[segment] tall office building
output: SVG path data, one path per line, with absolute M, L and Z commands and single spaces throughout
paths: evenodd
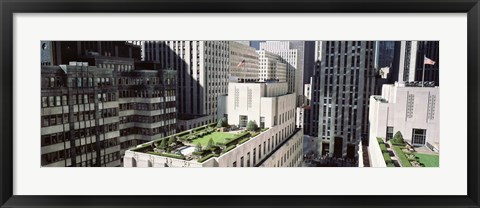
M 303 74 L 301 70 L 303 68 L 303 64 L 300 68 L 299 62 L 300 58 L 299 57 L 299 50 L 293 48 L 293 44 L 289 41 L 267 41 L 265 42 L 260 42 L 260 50 L 265 50 L 271 52 L 280 56 L 287 65 L 287 74 L 288 92 L 294 92 L 297 96 L 297 106 L 299 106 L 298 102 L 302 101 L 301 97 L 303 96 Z M 294 46 L 303 48 L 303 44 L 297 43 Z
M 263 50 L 258 50 L 257 52 L 259 56 L 259 72 L 257 75 L 259 79 L 260 82 L 278 81 L 279 82 L 287 82 L 287 75 L 286 73 L 287 69 L 287 65 L 285 64 L 280 56 L 271 52 Z
M 377 41 L 376 46 L 376 60 L 375 67 L 378 69 L 384 67 L 391 67 L 393 63 L 394 54 L 395 46 L 395 41 Z
M 312 90 L 312 103 L 318 103 L 318 122 L 319 154 L 337 157 L 346 157 L 350 159 L 354 159 L 358 150 L 358 146 L 360 139 L 365 138 L 368 134 L 368 115 L 369 97 L 373 94 L 375 83 L 375 75 L 376 71 L 374 67 L 375 55 L 375 41 L 316 41 L 316 47 L 317 67 L 314 81 L 311 86 Z M 311 130 L 313 133 L 317 130 Z
M 423 81 L 428 82 L 434 82 L 435 86 L 439 86 L 439 41 L 396 41 L 395 46 L 394 57 L 391 71 L 392 75 L 388 83 L 392 84 L 396 81 L 403 83 L 406 82 L 419 82 Z M 424 68 L 424 56 L 436 62 L 434 65 L 425 65 L 425 71 Z M 425 72 L 423 76 L 423 71 Z
M 141 47 L 125 41 L 42 41 L 42 52 L 42 65 L 48 65 L 43 62 L 49 62 L 49 65 L 67 65 L 73 61 L 78 61 L 78 57 L 89 56 L 98 56 L 131 59 L 135 61 L 140 61 L 141 57 Z
M 229 80 L 233 82 L 254 82 L 258 81 L 259 77 L 259 56 L 254 48 L 250 47 L 247 43 L 238 41 L 229 41 L 229 48 Z
M 171 70 L 162 70 L 136 62 L 135 58 L 121 57 L 121 54 L 127 54 L 131 51 L 139 48 L 123 42 L 113 42 L 118 50 L 112 56 L 104 56 L 97 52 L 90 49 L 87 54 L 68 51 L 78 46 L 100 46 L 109 44 L 95 41 L 83 41 L 79 42 L 71 41 L 53 41 L 48 44 L 56 47 L 52 48 L 50 53 L 56 54 L 57 60 L 45 65 L 42 58 L 41 77 L 41 118 L 42 122 L 41 135 L 41 166 L 120 166 L 124 151 L 132 146 L 175 133 L 175 84 L 176 72 Z M 53 65 L 60 61 L 71 61 L 67 64 Z
M 303 107 L 304 112 L 303 113 L 304 117 L 303 122 L 304 122 L 303 126 L 304 134 L 313 137 L 318 137 L 319 120 L 320 112 L 319 114 L 320 96 L 320 82 L 322 77 L 320 72 L 321 68 L 320 62 L 321 61 L 317 60 L 312 76 L 309 78 L 310 82 L 304 85 L 305 89 L 304 97 L 305 99 L 305 104 Z
M 311 76 L 312 78 L 315 67 L 315 63 L 316 57 L 314 57 L 315 55 L 315 41 L 305 41 L 304 53 L 303 57 L 304 61 L 303 74 L 303 84 L 309 84 L 310 82 L 310 78 Z
M 42 66 L 41 73 L 42 80 L 41 89 L 41 118 L 42 122 L 41 135 L 41 166 L 120 166 L 123 152 L 132 146 L 175 133 L 175 112 L 174 85 L 168 85 L 168 80 L 174 81 L 175 74 L 170 71 L 144 70 L 132 70 L 134 64 L 100 64 L 91 67 L 88 62 L 72 62 L 68 65 L 52 66 Z
M 178 119 L 179 131 L 193 128 L 202 125 L 215 122 L 220 115 L 217 116 L 217 99 L 219 95 L 227 94 L 230 65 L 229 57 L 230 53 L 229 45 L 229 41 L 147 41 L 143 43 L 144 56 L 144 60 L 160 62 L 162 68 L 171 68 L 177 71 L 178 75 L 177 84 L 177 99 Z

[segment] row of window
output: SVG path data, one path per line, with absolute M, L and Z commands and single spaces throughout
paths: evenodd
M 58 151 L 53 152 L 44 154 L 41 155 L 41 162 L 42 166 L 64 160 L 71 157 L 71 153 L 72 149 L 70 147 L 69 149 L 65 149 Z M 76 154 L 78 156 L 89 153 L 96 152 L 96 143 L 91 143 L 89 144 L 88 144 L 76 147 L 73 150 Z M 104 149 L 118 145 L 118 138 L 111 138 L 113 139 L 103 140 L 105 141 L 100 141 L 99 144 L 100 149 Z
M 114 152 L 100 157 L 100 164 L 102 164 L 102 166 L 105 166 L 106 164 L 120 159 L 120 153 L 118 152 Z M 78 167 L 90 167 L 97 166 L 96 163 L 98 162 L 97 158 L 92 158 L 94 159 L 91 159 L 79 162 L 75 165 Z
M 120 130 L 120 136 L 126 136 L 135 134 L 148 136 L 152 136 L 156 135 L 161 134 L 165 135 L 165 132 L 167 132 L 171 130 L 171 129 L 175 129 L 175 125 L 165 125 L 167 126 L 163 126 L 155 128 L 147 128 L 133 127 Z M 173 124 L 173 122 L 170 122 L 170 124 Z
M 68 99 L 67 95 L 64 95 L 60 96 L 45 96 L 41 97 L 42 108 L 48 107 L 63 106 L 67 106 L 68 104 Z M 95 102 L 94 98 L 94 94 L 90 93 L 91 94 L 75 94 L 71 96 L 72 102 L 73 105 L 80 104 L 84 104 L 93 103 Z M 104 102 L 117 101 L 117 96 L 115 92 L 111 92 L 113 93 L 98 93 L 97 95 L 98 99 L 100 102 Z
M 174 108 L 176 103 L 174 102 L 162 102 L 160 103 L 129 103 L 119 104 L 119 107 L 120 111 L 129 110 L 141 110 L 146 111 L 161 110 L 167 108 Z
M 134 97 L 145 98 L 150 98 L 163 97 L 167 96 L 168 97 L 172 97 L 176 96 L 176 92 L 173 88 L 172 90 L 126 90 L 119 90 L 119 97 L 122 98 L 130 98 Z
M 253 157 L 250 157 L 250 152 L 247 152 L 246 156 L 242 156 L 240 157 L 240 161 L 238 165 L 236 159 L 232 164 L 232 167 L 237 167 L 237 165 L 240 167 L 249 167 L 254 166 L 264 157 L 271 152 L 281 143 L 287 139 L 287 136 L 293 132 L 294 128 L 293 124 L 292 124 L 283 129 L 270 138 L 267 139 L 262 143 L 258 145 L 258 149 L 255 147 L 252 152 Z M 254 160 L 252 161 L 254 162 L 250 163 L 250 159 Z
M 139 85 L 143 86 L 148 85 L 162 85 L 163 83 L 161 78 L 159 77 L 140 77 L 134 78 L 126 77 L 122 77 L 117 79 L 117 83 L 120 85 Z M 165 78 L 165 84 L 169 85 L 174 84 L 175 84 L 176 80 L 174 77 L 169 77 Z
M 126 116 L 122 116 L 118 119 L 120 119 L 120 124 L 123 124 L 131 122 L 148 123 L 155 123 L 167 120 L 176 119 L 176 118 L 175 114 L 169 113 L 171 114 L 166 114 L 151 116 L 144 116 L 136 115 Z

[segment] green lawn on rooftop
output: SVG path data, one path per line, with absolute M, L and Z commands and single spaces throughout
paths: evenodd
M 192 143 L 196 145 L 199 143 L 204 147 L 207 146 L 209 140 L 212 139 L 215 143 L 219 142 L 226 143 L 226 139 L 229 138 L 234 138 L 235 136 L 235 134 L 228 133 L 222 132 L 214 132 L 212 133 L 207 135 L 200 138 L 198 138 L 192 141 Z
M 439 167 L 439 155 L 424 154 L 416 153 L 414 154 L 419 158 L 419 162 L 424 164 L 426 168 L 427 167 Z

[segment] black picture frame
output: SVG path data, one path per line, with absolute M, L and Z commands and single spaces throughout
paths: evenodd
M 480 5 L 478 0 L 418 0 L 412 1 L 390 0 L 265 0 L 232 0 L 228 1 L 216 0 L 144 0 L 140 1 L 130 0 L 75 0 L 71 1 L 61 0 L 1 0 L 1 49 L 0 62 L 2 67 L 0 71 L 0 115 L 1 119 L 0 134 L 0 201 L 1 207 L 382 207 L 386 206 L 399 207 L 479 207 L 479 135 L 479 82 L 480 78 L 479 67 L 479 21 Z M 468 195 L 464 196 L 269 196 L 267 192 L 265 196 L 35 196 L 13 195 L 13 152 L 12 148 L 13 140 L 13 110 L 15 105 L 13 101 L 13 30 L 13 13 L 59 13 L 158 13 L 201 13 L 205 12 L 222 13 L 255 13 L 259 12 L 272 13 L 316 13 L 320 12 L 339 13 L 468 13 L 468 157 Z

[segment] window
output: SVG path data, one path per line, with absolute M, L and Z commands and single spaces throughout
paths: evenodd
M 248 152 L 247 155 L 247 167 L 250 167 L 250 152 Z
M 426 135 L 426 130 L 424 129 L 413 129 L 412 132 L 412 144 L 415 145 L 425 145 Z
M 42 107 L 47 107 L 48 105 L 47 101 L 47 97 L 42 97 Z
M 240 127 L 246 127 L 247 125 L 248 120 L 248 116 L 242 115 L 240 115 L 239 118 L 239 123 Z
M 260 127 L 261 129 L 265 128 L 265 117 L 260 117 Z
M 50 107 L 54 106 L 54 97 L 52 96 L 47 97 L 49 98 L 49 105 Z
M 393 127 L 389 126 L 387 127 L 386 140 L 387 141 L 388 141 L 393 138 Z
M 256 148 L 254 148 L 253 151 L 253 164 L 251 165 L 255 166 L 256 162 Z
M 240 162 L 240 167 L 244 167 L 244 158 L 242 155 Z
M 259 156 L 260 159 L 262 157 L 261 150 L 261 143 L 258 148 Z

